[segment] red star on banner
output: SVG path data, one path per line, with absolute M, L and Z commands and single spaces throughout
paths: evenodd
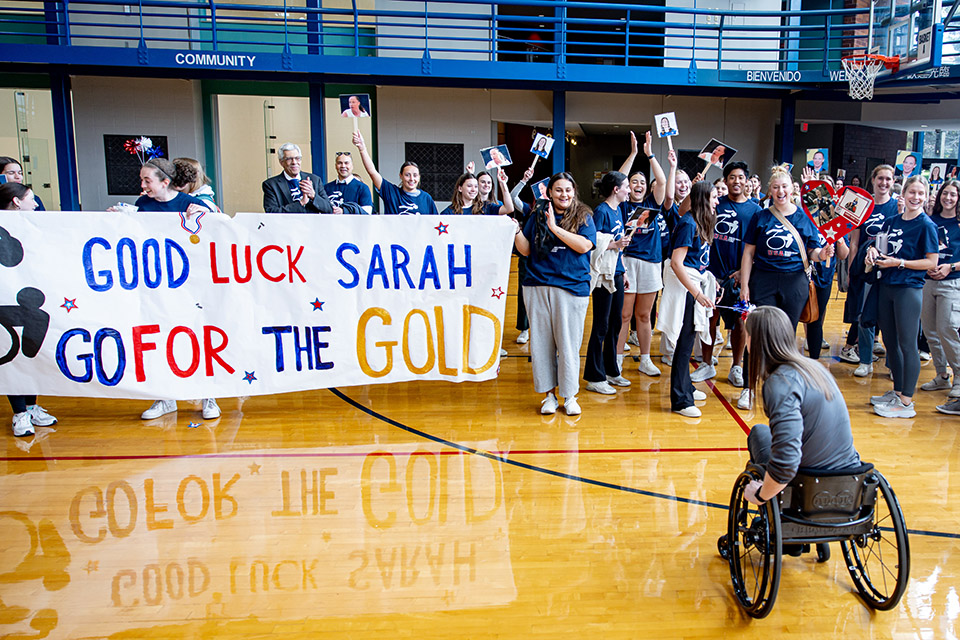
M 320 299 L 316 298 L 314 299 L 316 300 L 310 303 L 312 306 L 314 311 L 315 310 L 323 310 L 323 304 L 325 304 L 326 303 L 318 300 Z
M 76 298 L 72 299 L 67 299 L 65 296 L 64 302 L 61 307 L 66 309 L 68 313 L 74 309 L 79 308 L 76 304 Z
M 448 233 L 448 225 L 445 224 L 441 222 L 435 227 L 434 227 L 438 232 L 438 236 L 444 234 Z
M 501 297 L 505 293 L 500 286 L 492 289 L 492 297 L 496 297 L 499 300 Z

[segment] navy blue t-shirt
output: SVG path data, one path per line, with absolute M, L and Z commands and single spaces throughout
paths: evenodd
M 784 227 L 768 208 L 756 213 L 748 223 L 744 236 L 744 243 L 755 245 L 754 268 L 762 271 L 775 272 L 803 272 L 804 266 L 800 250 L 811 250 L 825 245 L 823 238 L 808 216 L 800 208 L 785 217 L 796 229 L 804 243 L 804 248 L 798 248 L 792 232 Z
M 606 202 L 602 202 L 594 209 L 593 216 L 596 231 L 614 235 L 614 240 L 620 240 L 624 233 L 623 219 L 619 210 L 613 210 Z M 624 273 L 624 268 L 620 252 L 618 252 L 616 268 L 616 274 L 620 274 Z
M 502 205 L 499 203 L 489 203 L 482 206 L 482 211 L 478 212 L 478 215 L 499 215 L 499 212 Z M 440 215 L 457 215 L 453 208 L 452 203 L 442 211 Z M 461 215 L 474 215 L 474 205 L 472 205 L 462 210 Z
M 34 198 L 37 204 L 37 209 L 36 207 L 35 211 L 44 211 L 46 210 L 44 205 L 42 201 L 39 196 L 36 195 L 36 192 L 34 192 Z
M 751 200 L 741 203 L 731 201 L 726 195 L 719 199 L 716 209 L 717 219 L 715 230 L 714 241 L 711 248 L 710 263 L 710 269 L 719 281 L 723 281 L 740 268 L 743 251 L 743 240 L 746 229 L 754 215 L 762 210 L 756 203 Z
M 532 246 L 527 261 L 527 273 L 523 286 L 551 286 L 563 289 L 578 297 L 590 296 L 590 251 L 580 254 L 569 247 L 555 236 L 551 236 L 553 246 L 543 257 L 539 256 L 534 241 L 536 222 L 532 214 L 524 226 L 523 233 Z M 576 232 L 589 239 L 594 246 L 596 242 L 596 227 L 592 216 L 588 216 L 584 224 Z M 555 215 L 556 223 L 560 223 L 562 216 Z
M 830 267 L 825 267 L 825 261 L 815 263 L 812 279 L 816 287 L 825 289 L 832 284 L 836 271 L 838 258 L 835 256 L 830 259 Z
M 698 270 L 701 274 L 708 269 L 710 261 L 710 244 L 703 242 L 698 232 L 696 223 L 691 212 L 678 219 L 671 234 L 671 255 L 676 248 L 683 247 L 688 248 L 683 265 Z
M 875 238 L 885 220 L 898 215 L 898 207 L 896 198 L 890 198 L 887 202 L 881 205 L 876 205 L 868 218 L 859 228 L 859 246 L 865 245 L 868 240 Z
M 134 203 L 140 212 L 185 212 L 191 204 L 197 204 L 205 209 L 209 210 L 209 206 L 203 201 L 197 198 L 181 192 L 176 197 L 171 200 L 166 202 L 162 202 L 155 200 L 149 196 L 143 195 Z
M 384 202 L 384 215 L 439 215 L 435 202 L 429 194 L 422 190 L 418 190 L 415 194 L 407 193 L 389 181 L 383 180 L 378 191 Z
M 628 246 L 624 250 L 623 255 L 649 262 L 661 262 L 663 251 L 661 233 L 661 227 L 665 228 L 665 222 L 659 211 L 659 207 L 653 197 L 651 195 L 641 203 L 625 202 L 620 205 L 621 219 L 624 225 L 633 213 L 639 207 L 656 210 L 649 213 L 646 225 L 637 227 Z
M 900 215 L 885 219 L 880 231 L 888 233 L 888 255 L 896 259 L 911 260 L 924 259 L 928 253 L 938 253 L 938 236 L 937 225 L 926 215 L 922 213 L 911 220 L 906 220 Z M 879 282 L 888 286 L 911 288 L 923 288 L 925 271 L 909 269 L 888 268 L 880 270 Z
M 939 254 L 939 264 L 955 263 L 960 261 L 960 221 L 957 216 L 950 218 L 944 218 L 939 215 L 932 215 L 931 219 L 937 227 Z M 950 280 L 960 278 L 960 271 L 955 271 L 948 274 L 944 280 Z
M 367 206 L 372 207 L 372 195 L 368 186 L 358 179 L 354 178 L 348 184 L 337 180 L 328 183 L 324 185 L 324 189 L 331 203 L 335 207 L 342 208 L 345 202 L 350 202 L 358 204 L 361 207 Z M 362 210 L 365 215 L 366 211 Z
M 671 237 L 674 229 L 680 218 L 679 213 L 679 206 L 674 204 L 668 209 L 661 208 L 661 218 L 660 222 L 662 251 L 661 260 L 665 260 L 669 258 L 672 252 L 672 246 Z

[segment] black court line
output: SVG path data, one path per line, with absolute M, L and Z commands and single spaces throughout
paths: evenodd
M 697 500 L 650 491 L 570 474 L 514 460 L 504 456 L 473 448 L 411 427 L 379 413 L 357 402 L 336 388 L 327 388 L 331 393 L 358 410 L 378 420 L 419 437 L 469 454 L 478 456 L 516 467 L 590 485 L 624 492 L 699 506 L 705 506 L 729 511 L 729 505 Z M 907 529 L 908 534 L 953 539 L 960 539 L 960 533 L 955 533 Z

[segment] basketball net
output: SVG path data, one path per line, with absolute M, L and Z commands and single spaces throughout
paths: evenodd
M 861 100 L 869 100 L 873 98 L 875 81 L 879 73 L 885 66 L 894 67 L 899 62 L 899 58 L 892 58 L 871 54 L 848 57 L 841 60 L 849 85 L 849 96 L 854 99 Z

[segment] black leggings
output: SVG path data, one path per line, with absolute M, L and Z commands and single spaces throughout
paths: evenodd
M 807 323 L 806 327 L 807 335 L 807 344 L 810 358 L 819 360 L 823 338 L 823 324 L 825 319 L 826 309 L 832 290 L 832 280 L 826 287 L 816 287 L 816 292 L 818 300 L 819 317 L 817 321 L 811 323 Z
M 687 292 L 685 296 L 685 303 L 682 327 L 677 339 L 671 367 L 671 381 L 670 394 L 672 411 L 679 411 L 694 405 L 693 391 L 695 390 L 690 376 L 690 360 L 696 336 L 694 328 L 694 315 L 696 303 L 693 296 Z
M 616 274 L 615 279 L 616 291 L 612 293 L 601 285 L 592 291 L 593 307 L 593 316 L 591 333 L 589 339 L 583 378 L 589 382 L 604 382 L 607 376 L 615 377 L 621 375 L 617 359 L 617 346 L 621 325 L 621 317 L 624 298 L 624 274 Z
M 886 310 L 878 315 L 878 321 L 886 351 L 886 360 L 894 381 L 894 390 L 905 396 L 913 397 L 920 371 L 920 358 L 916 347 L 919 328 L 922 299 L 922 289 L 891 286 L 879 282 L 878 301 L 881 309 Z
M 519 331 L 524 331 L 529 329 L 529 324 L 524 301 L 523 290 L 523 284 L 527 271 L 526 266 L 527 258 L 521 255 L 518 260 L 518 293 L 517 312 L 516 329 Z
M 767 305 L 779 308 L 785 312 L 795 333 L 802 312 L 809 296 L 809 280 L 805 272 L 775 272 L 755 270 L 751 273 L 749 282 L 750 302 L 758 307 Z M 743 364 L 744 380 L 747 385 L 749 356 L 748 350 L 745 349 Z
M 38 397 L 35 395 L 30 396 L 22 395 L 9 395 L 7 396 L 13 411 L 15 414 L 22 413 L 26 411 L 27 406 L 35 405 Z

